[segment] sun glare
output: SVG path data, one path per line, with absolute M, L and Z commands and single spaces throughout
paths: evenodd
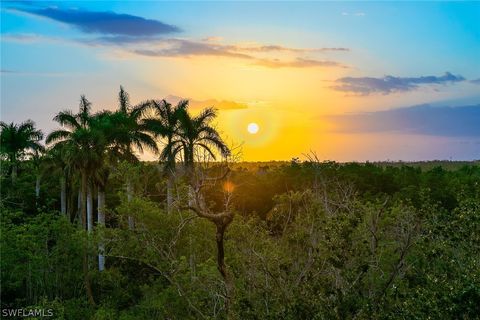
M 249 123 L 247 127 L 247 131 L 251 134 L 255 134 L 259 131 L 259 127 L 257 123 Z

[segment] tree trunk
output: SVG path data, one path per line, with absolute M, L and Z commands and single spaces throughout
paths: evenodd
M 16 162 L 13 162 L 12 165 L 12 172 L 11 174 L 12 184 L 15 184 L 17 177 L 18 171 L 18 167 Z
M 171 213 L 172 208 L 173 204 L 173 196 L 174 178 L 173 174 L 169 169 L 167 180 L 167 212 L 170 213 Z
M 41 178 L 40 174 L 37 174 L 36 176 L 35 193 L 35 202 L 37 209 L 38 210 L 40 195 L 40 186 Z
M 61 186 L 60 195 L 60 203 L 61 213 L 66 215 L 67 213 L 67 208 L 66 201 L 67 203 L 66 184 L 66 180 L 64 174 L 60 179 L 60 188 Z
M 41 177 L 42 176 L 38 175 L 37 174 L 36 179 L 35 193 L 37 200 L 40 196 L 40 187 Z
M 226 292 L 225 307 L 227 316 L 227 320 L 233 318 L 230 307 L 234 292 L 233 284 L 229 276 L 224 260 L 224 235 L 226 227 L 223 223 L 217 221 L 216 226 L 216 233 L 217 255 L 217 267 L 224 281 L 225 285 Z
M 78 195 L 77 204 L 77 212 L 79 219 L 80 224 L 85 230 L 84 223 L 82 209 L 82 186 L 80 186 Z
M 101 226 L 105 226 L 105 192 L 103 187 L 99 185 L 98 192 L 98 201 L 97 224 Z M 99 271 L 103 271 L 105 268 L 105 258 L 104 253 L 105 247 L 103 242 L 102 239 L 99 243 L 98 248 L 98 265 Z
M 87 251 L 88 239 L 86 232 L 83 245 L 83 261 L 84 283 L 86 292 L 88 300 L 91 305 L 95 306 L 95 303 L 90 283 L 89 273 L 88 266 L 88 255 Z M 80 208 L 81 206 L 82 226 L 83 230 L 85 231 L 87 227 L 87 211 L 86 204 L 87 192 L 87 188 L 88 180 L 87 173 L 83 170 L 81 173 L 81 201 Z
M 189 159 L 190 159 L 186 167 L 186 173 L 188 180 L 190 183 L 188 186 L 188 204 L 191 208 L 191 206 L 198 206 L 202 208 L 206 207 L 205 199 L 203 193 L 196 191 L 199 185 L 198 177 L 195 173 L 195 167 L 193 153 Z
M 190 181 L 190 185 L 188 187 L 188 205 L 191 206 L 195 205 L 195 192 L 194 187 L 196 183 L 194 175 L 194 169 L 193 154 L 192 156 L 187 159 L 191 159 L 192 160 L 187 160 L 186 165 L 186 173 L 188 181 Z
M 130 202 L 132 201 L 133 197 L 133 186 L 131 181 L 128 177 L 127 180 L 127 201 Z M 132 216 L 128 216 L 128 226 L 130 230 L 133 230 L 134 228 L 135 222 L 134 224 L 134 219 Z
M 89 233 L 91 233 L 93 229 L 93 197 L 91 184 L 89 182 L 88 186 L 87 197 L 87 229 Z
M 77 193 L 74 184 L 66 178 L 66 190 L 67 202 L 66 200 L 67 215 L 70 222 L 74 223 L 76 218 L 81 215 L 80 214 L 79 210 L 80 211 L 77 207 L 79 203 L 79 201 L 78 197 L 79 193 L 78 192 Z M 77 203 L 77 206 L 74 205 Z M 81 225 L 80 222 L 79 225 Z
M 81 220 L 82 224 L 83 230 L 87 230 L 87 210 L 86 203 L 87 199 L 88 181 L 87 174 L 83 172 L 82 171 L 81 182 L 80 203 Z

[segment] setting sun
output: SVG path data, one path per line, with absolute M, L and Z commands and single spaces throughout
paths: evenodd
M 247 127 L 247 131 L 251 134 L 255 134 L 259 131 L 259 127 L 257 123 L 249 123 Z

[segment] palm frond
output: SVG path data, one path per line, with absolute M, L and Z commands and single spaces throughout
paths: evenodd
M 124 90 L 123 86 L 120 86 L 119 99 L 119 111 L 123 113 L 127 113 L 130 106 L 129 98 L 129 94 Z
M 208 136 L 206 137 L 204 137 L 198 141 L 204 141 L 209 144 L 213 146 L 220 151 L 221 155 L 224 156 L 229 156 L 231 153 L 230 149 L 228 147 L 225 143 L 220 137 Z
M 206 108 L 199 114 L 199 115 L 194 118 L 194 121 L 200 126 L 208 124 L 211 121 L 217 116 L 217 109 L 210 107 Z
M 86 95 L 81 95 L 79 108 L 79 112 L 78 117 L 82 126 L 86 126 L 88 123 L 90 117 L 91 103 L 85 96 Z
M 156 118 L 147 118 L 142 120 L 138 128 L 142 131 L 146 131 L 151 133 L 156 137 L 160 136 L 163 137 L 167 136 L 171 132 L 171 128 L 167 127 L 160 119 Z
M 187 110 L 189 106 L 189 100 L 184 99 L 184 100 L 179 101 L 176 107 L 175 106 L 175 110 Z
M 202 147 L 205 150 L 210 154 L 215 161 L 216 157 L 212 150 L 210 149 L 208 145 L 200 142 L 199 144 L 198 142 L 198 146 Z
M 35 123 L 31 120 L 26 120 L 26 121 L 20 124 L 17 129 L 18 132 L 27 132 L 34 131 Z
M 145 100 L 147 101 L 143 101 L 137 105 L 131 108 L 130 113 L 129 112 L 130 117 L 138 121 L 142 116 L 144 116 L 151 107 L 153 103 L 152 100 Z
M 78 121 L 76 116 L 69 110 L 65 110 L 58 113 L 53 119 L 55 121 L 59 123 L 60 125 L 65 127 L 71 130 L 73 130 L 80 127 L 80 125 Z
M 144 146 L 149 150 L 155 153 L 159 152 L 158 151 L 158 147 L 156 141 L 149 135 L 145 133 L 141 132 L 136 132 L 136 135 L 135 133 L 137 143 L 138 143 Z

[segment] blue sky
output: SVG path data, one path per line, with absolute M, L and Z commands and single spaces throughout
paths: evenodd
M 220 109 L 219 127 L 233 143 L 243 143 L 245 160 L 287 159 L 315 149 L 322 157 L 343 161 L 383 160 L 480 159 L 480 134 L 473 120 L 480 120 L 480 2 L 157 2 L 149 1 L 39 2 L 3 1 L 1 9 L 1 121 L 21 121 L 31 118 L 46 132 L 56 127 L 51 118 L 62 108 L 77 109 L 79 94 L 86 94 L 97 110 L 115 108 L 118 87 L 124 85 L 135 102 L 151 98 L 191 98 L 193 111 L 212 103 Z M 260 131 L 255 137 L 246 133 L 245 128 L 251 122 L 259 123 Z M 288 148 L 282 147 L 290 141 L 293 145 Z

